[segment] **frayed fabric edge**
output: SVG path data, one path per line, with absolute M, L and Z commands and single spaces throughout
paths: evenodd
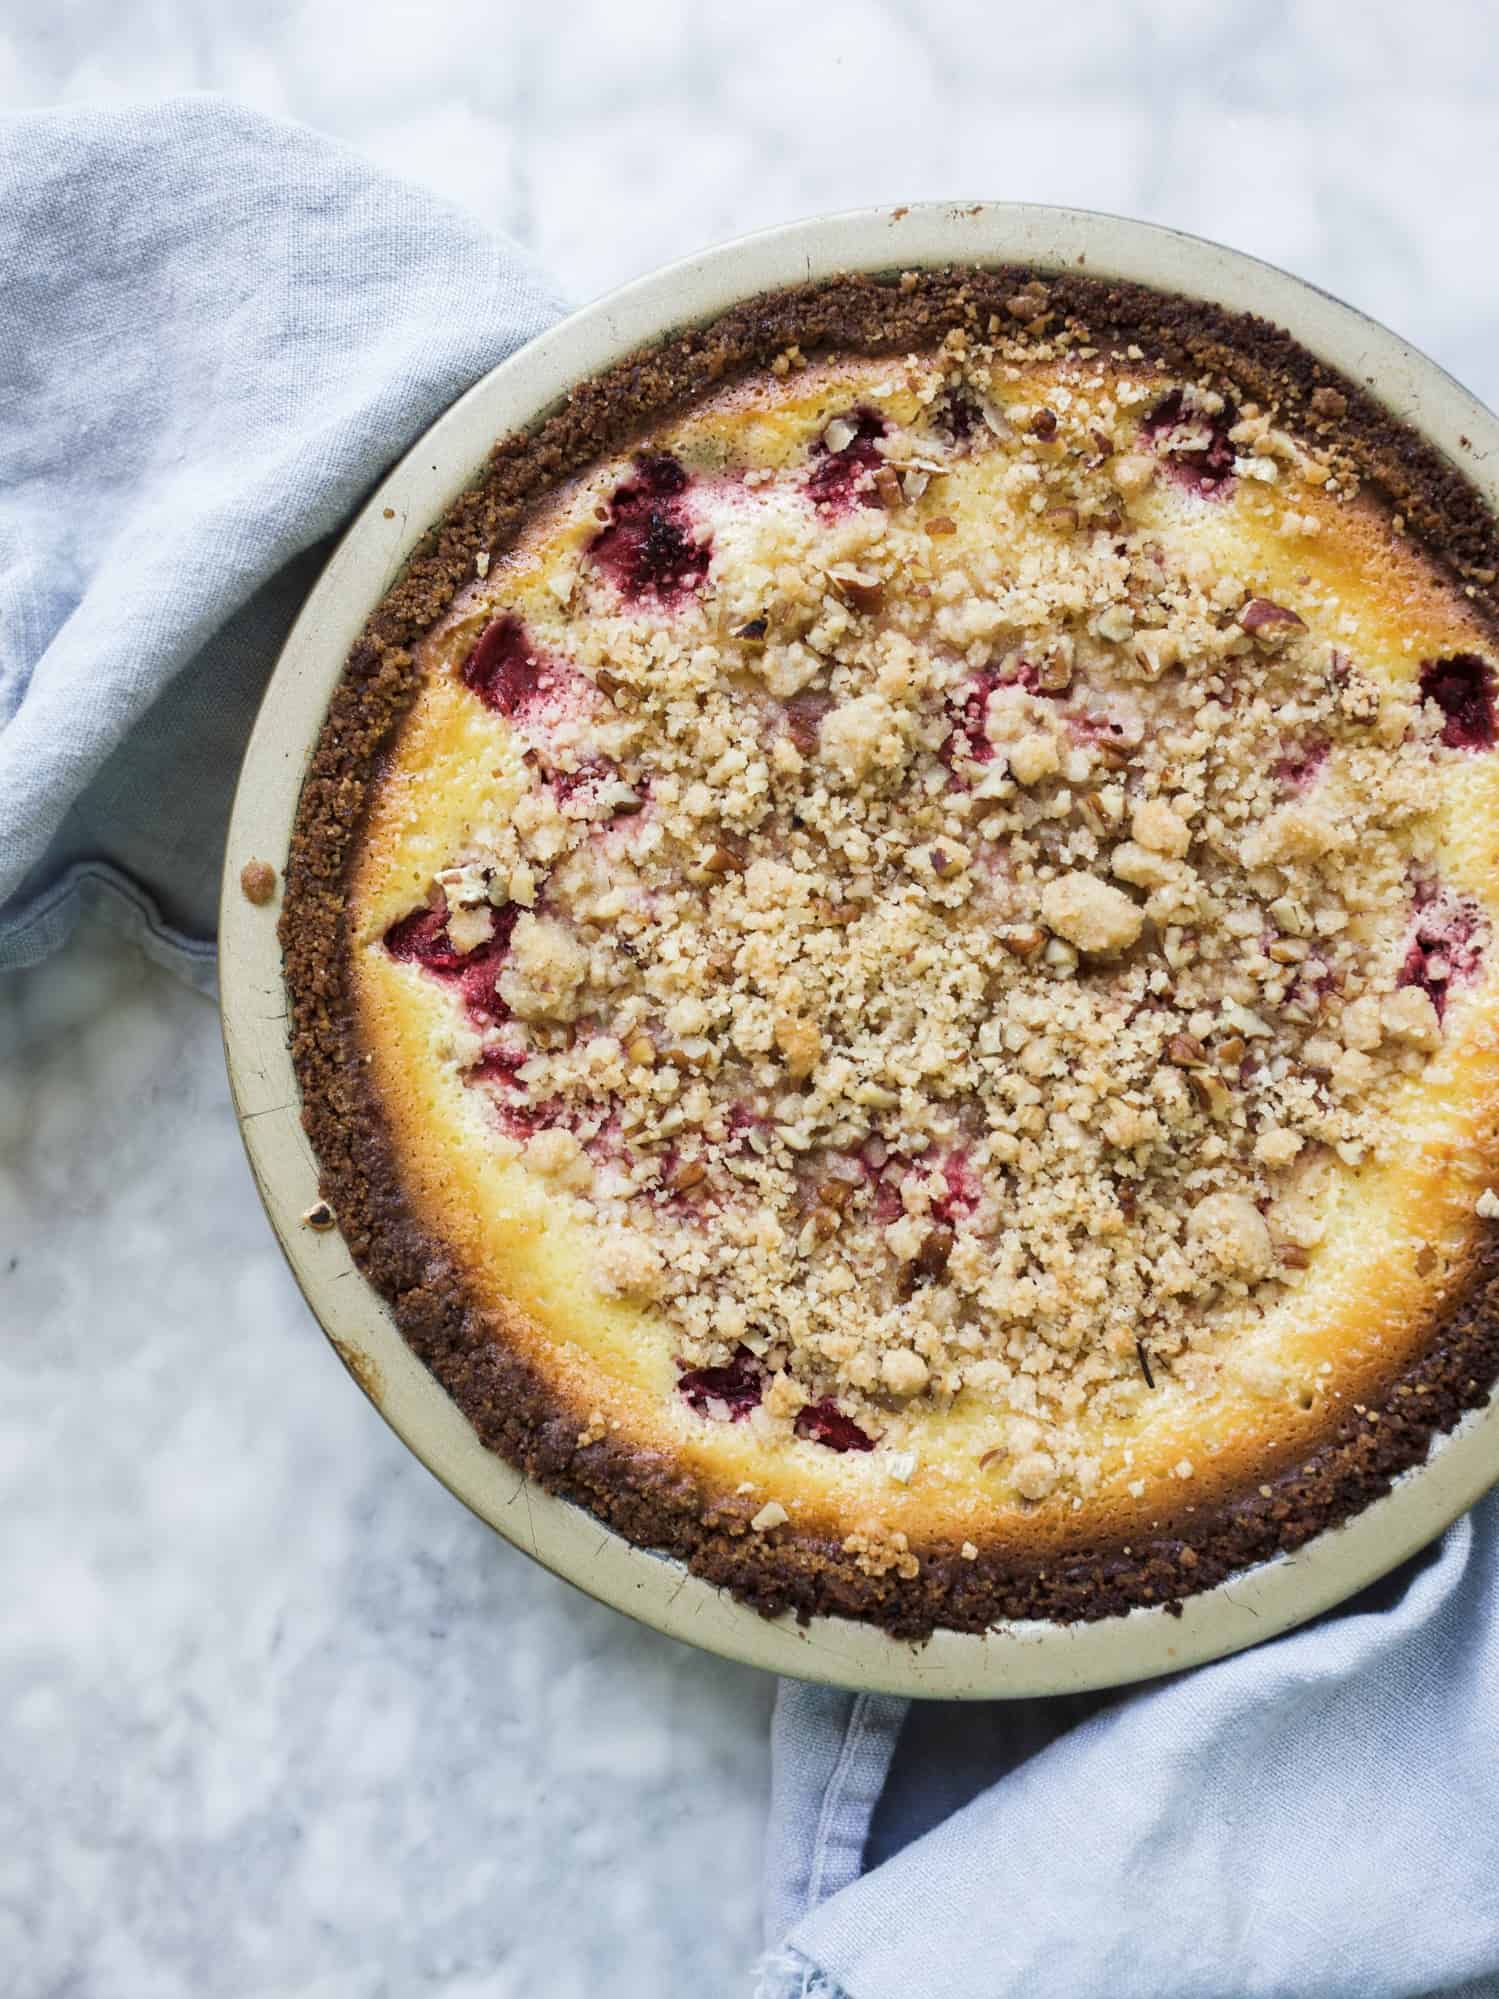
M 756 1980 L 752 1999 L 849 1999 L 844 1989 L 832 1982 L 818 1966 L 794 1949 L 783 1947 L 764 1953 L 752 1967 Z

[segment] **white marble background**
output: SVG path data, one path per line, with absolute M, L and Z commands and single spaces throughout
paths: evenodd
M 0 983 L 0 1993 L 29 1999 L 663 1999 L 750 1991 L 769 1684 L 638 1630 L 534 1568 L 468 1517 L 401 1448 L 348 1382 L 301 1306 L 260 1215 L 230 1117 L 212 1010 L 101 934 L 41 970 Z M 0 106 L 215 87 L 328 130 L 530 242 L 579 298 L 712 239 L 816 209 L 926 197 L 1009 196 L 1131 212 L 1212 235 L 1291 267 L 1394 324 L 1493 402 L 1499 395 L 1499 265 L 1491 253 L 1499 155 L 1499 56 L 1484 0 L 1223 0 L 838 0 L 600 1 L 523 8 L 498 1 L 13 0 L 0 16 Z

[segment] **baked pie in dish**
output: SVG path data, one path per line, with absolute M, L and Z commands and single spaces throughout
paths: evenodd
M 486 1443 L 638 1544 L 670 1552 L 763 1610 L 860 1616 L 903 1636 L 1174 1603 L 1349 1517 L 1415 1464 L 1499 1374 L 1492 1229 L 1499 1179 L 1499 789 L 1495 526 L 1472 487 L 1413 433 L 1274 327 L 1198 302 L 1076 276 L 976 268 L 848 278 L 760 298 L 582 385 L 534 431 L 504 441 L 370 617 L 323 725 L 297 815 L 282 923 L 295 1064 L 325 1192 L 357 1262 Z

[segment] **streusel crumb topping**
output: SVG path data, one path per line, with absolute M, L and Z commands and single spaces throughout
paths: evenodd
M 647 1304 L 673 1326 L 683 1400 L 704 1421 L 754 1420 L 838 1451 L 885 1449 L 898 1482 L 925 1409 L 980 1395 L 994 1412 L 1008 1481 L 1023 1501 L 1091 1489 L 1100 1467 L 1078 1440 L 1082 1413 L 1128 1418 L 1165 1378 L 1206 1390 L 1221 1369 L 1251 1371 L 1242 1339 L 1316 1262 L 1328 1176 L 1382 1158 L 1399 1094 L 1440 1048 L 1448 999 L 1474 976 L 1488 937 L 1483 912 L 1441 879 L 1434 828 L 1443 766 L 1492 741 L 1491 670 L 1477 657 L 1370 661 L 1333 588 L 1308 567 L 1291 590 L 1226 558 L 1213 523 L 1234 506 L 1272 507 L 1274 542 L 1294 555 L 1363 507 L 1346 470 L 1216 384 L 1167 379 L 1141 354 L 1105 356 L 1069 339 L 1009 347 L 997 325 L 985 345 L 954 333 L 940 352 L 863 365 L 858 381 L 783 356 L 791 444 L 731 394 L 562 492 L 534 542 L 480 574 L 430 645 L 432 668 L 492 714 L 514 757 L 491 814 L 376 946 L 452 986 L 456 1052 L 493 1139 L 589 1220 L 598 1290 Z M 870 1530 L 843 1543 L 867 1574 L 914 1567 L 904 1537 Z M 767 1533 L 786 1515 L 766 1504 L 751 1525 Z

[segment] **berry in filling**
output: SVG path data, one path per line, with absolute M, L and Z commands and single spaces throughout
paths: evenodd
M 1414 986 L 1427 993 L 1439 1019 L 1444 1018 L 1452 987 L 1472 982 L 1480 973 L 1488 930 L 1487 919 L 1476 903 L 1428 883 L 1418 891 L 1413 928 L 1399 976 L 1399 986 Z
M 837 1452 L 866 1452 L 875 1449 L 875 1440 L 850 1418 L 841 1412 L 833 1402 L 825 1399 L 814 1404 L 806 1404 L 798 1412 L 793 1426 L 797 1436 Z
M 740 1345 L 728 1364 L 722 1366 L 685 1369 L 679 1374 L 678 1391 L 697 1413 L 718 1420 L 741 1421 L 761 1404 L 766 1373 L 763 1364 L 748 1348 Z
M 679 461 L 667 454 L 648 454 L 637 458 L 633 477 L 616 488 L 610 502 L 611 519 L 591 543 L 591 559 L 606 573 L 627 602 L 649 597 L 666 604 L 703 586 L 711 561 L 711 543 L 695 537 L 685 503 L 690 479 Z
M 830 423 L 824 436 L 813 446 L 813 466 L 807 480 L 807 490 L 816 508 L 834 513 L 856 504 L 880 505 L 874 477 L 882 462 L 877 442 L 886 435 L 887 425 L 879 415 L 866 408 L 858 408 Z
M 495 711 L 514 721 L 528 721 L 553 700 L 571 671 L 538 649 L 520 618 L 510 613 L 492 621 L 485 629 L 460 670 L 461 681 Z
M 496 981 L 506 956 L 510 936 L 520 912 L 512 905 L 490 913 L 491 935 L 464 953 L 456 948 L 449 935 L 449 912 L 445 906 L 423 908 L 396 922 L 385 934 L 385 948 L 397 961 L 414 963 L 430 974 L 459 987 L 471 1018 L 480 1023 L 503 1020 L 506 1010 L 497 993 Z
M 1441 739 L 1447 747 L 1466 750 L 1486 750 L 1494 746 L 1495 734 L 1493 669 L 1477 655 L 1463 653 L 1423 663 L 1419 681 L 1422 700 L 1434 704 L 1444 716 Z
M 1215 410 L 1204 409 L 1199 393 L 1177 389 L 1170 390 L 1149 414 L 1143 427 L 1144 435 L 1166 456 L 1179 482 L 1203 496 L 1218 495 L 1233 476 L 1236 452 L 1228 434 L 1237 421 L 1237 411 L 1230 401 Z

